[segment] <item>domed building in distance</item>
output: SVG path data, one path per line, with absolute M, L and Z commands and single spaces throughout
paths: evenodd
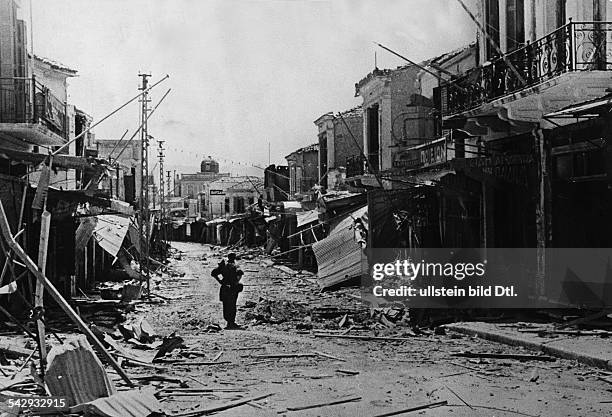
M 201 161 L 200 172 L 203 173 L 219 174 L 219 163 L 210 156 L 208 156 L 208 157 Z
M 220 167 L 217 161 L 209 156 L 201 161 L 200 172 L 177 175 L 175 179 L 175 197 L 182 198 L 184 207 L 188 209 L 187 217 L 194 219 L 198 218 L 209 219 L 221 217 L 229 217 L 236 214 L 245 213 L 248 207 L 255 204 L 263 187 L 263 179 L 252 176 L 232 176 L 228 173 L 219 173 Z
M 229 177 L 230 173 L 219 173 L 219 163 L 210 156 L 208 156 L 201 161 L 200 167 L 200 171 L 192 174 L 183 174 L 175 180 L 178 185 L 177 193 L 179 196 L 191 198 L 196 198 L 199 193 L 203 192 L 206 184 L 222 177 Z

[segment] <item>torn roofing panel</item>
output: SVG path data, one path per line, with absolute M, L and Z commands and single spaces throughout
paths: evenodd
M 146 417 L 152 415 L 163 415 L 162 406 L 153 394 L 153 390 L 148 389 L 137 390 L 120 392 L 109 397 L 100 398 L 85 404 L 81 404 L 70 409 L 71 413 L 82 413 L 86 416 L 119 417 Z
M 62 345 L 53 346 L 47 357 L 48 364 L 45 376 L 45 381 L 51 395 L 55 396 L 66 397 L 69 406 L 90 401 L 111 395 L 115 393 L 115 389 L 99 360 L 83 335 Z
M 336 225 L 331 231 L 328 237 L 313 244 L 312 248 L 316 258 L 318 267 L 318 283 L 321 288 L 329 288 L 360 276 L 362 273 L 362 268 L 368 264 L 361 246 L 358 242 L 361 237 L 356 235 L 354 223 L 356 219 L 361 219 L 363 223 L 367 223 L 367 207 L 363 207 L 349 214 Z
M 129 228 L 130 222 L 130 218 L 114 215 L 96 215 L 97 224 L 93 234 L 94 237 L 100 246 L 112 256 L 116 257 L 122 245 Z

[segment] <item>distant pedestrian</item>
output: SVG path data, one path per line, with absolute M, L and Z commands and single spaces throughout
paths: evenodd
M 244 273 L 238 267 L 235 262 L 236 257 L 236 253 L 229 253 L 227 263 L 223 259 L 210 274 L 221 284 L 219 298 L 223 305 L 223 316 L 227 323 L 226 329 L 241 329 L 242 327 L 236 324 L 235 320 L 237 310 L 236 306 L 238 294 L 243 290 L 243 286 L 240 281 Z M 218 278 L 220 274 L 224 279 Z

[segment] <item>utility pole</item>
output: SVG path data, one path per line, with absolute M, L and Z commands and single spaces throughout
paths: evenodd
M 177 192 L 176 175 L 176 170 L 174 170 L 173 173 L 173 196 L 177 197 Z M 180 191 L 179 194 L 180 196 Z
M 141 127 L 141 184 L 139 204 L 140 212 L 140 223 L 139 223 L 141 243 L 140 272 L 146 276 L 147 284 L 147 294 L 150 299 L 150 287 L 149 252 L 150 235 L 149 200 L 149 186 L 148 181 L 149 177 L 148 158 L 148 151 L 149 141 L 147 117 L 149 112 L 148 83 L 148 78 L 152 75 L 148 74 L 138 73 L 141 78 L 141 87 L 139 88 L 143 93 L 140 99 L 141 107 L 140 115 Z
M 163 145 L 164 141 L 158 139 L 158 147 L 159 169 L 159 185 L 160 207 L 160 218 L 161 236 L 163 236 L 163 245 L 165 246 L 166 243 L 165 214 L 165 192 L 164 169 L 164 150 Z M 165 247 L 163 251 L 165 254 Z
M 170 197 L 171 196 L 173 195 L 171 187 L 171 171 L 169 170 L 165 172 L 168 174 L 166 175 L 167 181 L 167 191 L 166 195 Z

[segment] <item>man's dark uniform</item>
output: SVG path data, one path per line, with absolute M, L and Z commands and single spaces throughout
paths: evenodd
M 227 323 L 227 329 L 238 328 L 240 327 L 235 323 L 236 313 L 236 306 L 238 294 L 242 289 L 242 284 L 239 282 L 244 272 L 240 270 L 234 262 L 235 258 L 235 254 L 229 254 L 227 262 L 223 261 L 211 272 L 211 275 L 221 283 L 219 296 L 220 300 L 223 304 L 223 316 Z M 219 281 L 218 274 L 222 275 L 223 279 Z

